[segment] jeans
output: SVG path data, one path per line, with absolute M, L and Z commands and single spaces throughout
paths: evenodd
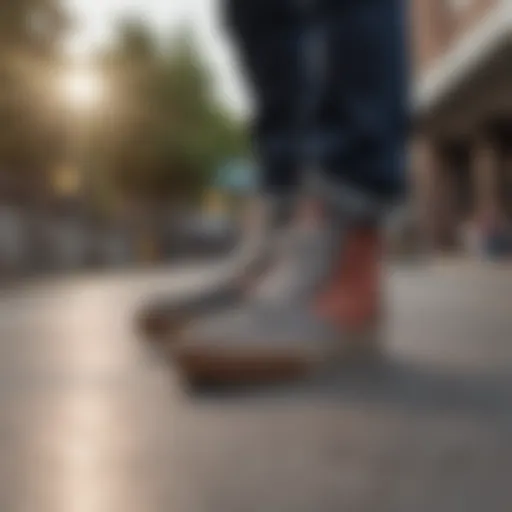
M 405 31 L 406 21 L 406 0 L 225 0 L 228 26 L 238 48 L 255 101 L 254 150 L 262 166 L 262 185 L 266 191 L 289 194 L 298 184 L 305 166 L 316 171 L 329 180 L 345 184 L 384 200 L 394 200 L 405 192 L 405 148 L 408 125 L 407 114 L 407 63 Z

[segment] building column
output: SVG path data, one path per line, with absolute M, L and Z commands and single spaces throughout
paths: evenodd
M 503 192 L 500 195 L 503 202 L 503 206 L 504 214 L 509 222 L 512 221 L 512 155 L 510 152 L 506 152 L 502 157 L 504 161 L 503 162 L 503 172 L 502 179 L 500 185 Z
M 480 135 L 475 138 L 472 149 L 471 159 L 475 204 L 474 208 L 477 219 L 493 218 L 500 215 L 501 211 L 501 206 L 498 193 L 499 189 L 499 176 L 501 165 L 501 157 L 499 148 L 495 141 L 488 135 Z
M 448 241 L 453 219 L 451 189 L 451 185 L 447 170 L 449 164 L 440 144 L 433 139 L 426 136 L 422 136 L 414 141 L 413 148 L 413 160 L 411 182 L 411 191 L 418 216 L 419 226 L 426 248 L 432 251 L 446 246 Z

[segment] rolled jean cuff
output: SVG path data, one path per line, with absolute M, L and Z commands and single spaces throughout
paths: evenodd
M 380 197 L 376 195 L 341 180 L 335 180 L 322 172 L 317 172 L 308 174 L 307 179 L 308 187 L 314 196 L 318 198 L 328 209 L 348 223 L 360 225 L 379 225 L 384 223 L 389 215 L 392 213 L 399 204 L 398 200 Z

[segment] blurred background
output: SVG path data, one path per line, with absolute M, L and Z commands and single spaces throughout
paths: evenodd
M 0 114 L 2 121 L 0 149 L 0 265 L 3 276 L 13 276 L 165 261 L 180 256 L 216 252 L 229 245 L 233 233 L 225 217 L 226 201 L 222 189 L 240 181 L 235 175 L 250 173 L 247 135 L 242 121 L 247 104 L 233 79 L 235 65 L 231 62 L 219 33 L 213 2 L 148 2 L 118 1 L 103 2 L 43 0 L 18 2 L 4 1 L 0 6 L 1 31 L 0 42 Z
M 1 3 L 0 174 L 0 273 L 7 277 L 146 264 L 222 253 L 235 242 L 237 207 L 255 183 L 245 122 L 250 115 L 250 101 L 234 55 L 223 36 L 217 2 L 196 0 L 171 2 L 126 0 L 91 2 L 84 0 L 27 0 L 16 2 L 5 0 Z M 394 245 L 401 251 L 447 252 L 488 258 L 505 256 L 511 252 L 512 159 L 509 151 L 510 123 L 510 51 L 508 18 L 501 13 L 501 1 L 417 0 L 411 3 L 411 55 L 414 74 L 412 104 L 415 131 L 411 139 L 410 173 L 412 196 L 408 222 L 402 224 Z

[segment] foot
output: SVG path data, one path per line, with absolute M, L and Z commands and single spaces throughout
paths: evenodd
M 205 284 L 200 291 L 185 298 L 180 297 L 173 299 L 162 298 L 153 301 L 141 311 L 137 317 L 137 324 L 142 333 L 156 341 L 170 340 L 193 319 L 211 312 L 228 307 L 243 299 L 255 286 L 271 265 L 275 239 L 287 223 L 287 219 L 293 209 L 293 202 L 288 199 L 276 199 L 255 200 L 249 204 L 244 224 L 246 232 L 240 245 L 233 256 L 217 271 L 211 282 Z
M 381 305 L 381 276 L 382 244 L 381 235 L 377 227 L 349 228 L 345 236 L 343 255 L 333 270 L 332 278 L 318 295 L 316 299 L 316 310 L 320 316 L 327 318 L 345 328 L 353 330 L 363 329 L 379 320 Z
M 219 308 L 226 307 L 240 299 L 243 294 L 243 288 L 235 282 L 209 289 L 201 294 L 191 297 L 186 300 L 178 300 L 172 301 L 166 298 L 154 301 L 141 310 L 137 319 L 137 325 L 142 334 L 154 341 L 170 340 L 171 335 L 179 333 L 194 318 L 209 311 L 213 311 Z
M 380 350 L 378 315 L 380 308 L 380 239 L 377 230 L 361 229 L 349 229 L 342 238 L 339 226 L 331 223 L 314 222 L 309 215 L 289 240 L 283 240 L 282 257 L 255 291 L 252 298 L 239 308 L 228 310 L 219 315 L 205 319 L 184 332 L 182 339 L 173 348 L 174 357 L 184 374 L 192 381 L 227 382 L 254 382 L 282 380 L 301 377 L 341 361 L 374 361 Z
M 328 282 L 326 287 L 319 293 L 315 301 L 315 310 L 318 315 L 332 323 L 350 335 L 353 341 L 351 346 L 354 356 L 362 356 L 379 355 L 383 343 L 379 340 L 382 330 L 383 305 L 382 294 L 382 235 L 377 227 L 353 227 L 346 231 L 343 254 L 333 272 L 333 279 Z
M 238 309 L 227 310 L 220 314 L 202 319 L 189 328 L 179 343 L 174 344 L 171 349 L 174 360 L 186 379 L 193 384 L 244 384 L 267 383 L 293 380 L 310 375 L 332 363 L 340 354 L 342 346 L 341 339 L 342 334 L 333 326 L 298 308 L 285 306 L 280 308 L 268 304 L 255 302 Z

